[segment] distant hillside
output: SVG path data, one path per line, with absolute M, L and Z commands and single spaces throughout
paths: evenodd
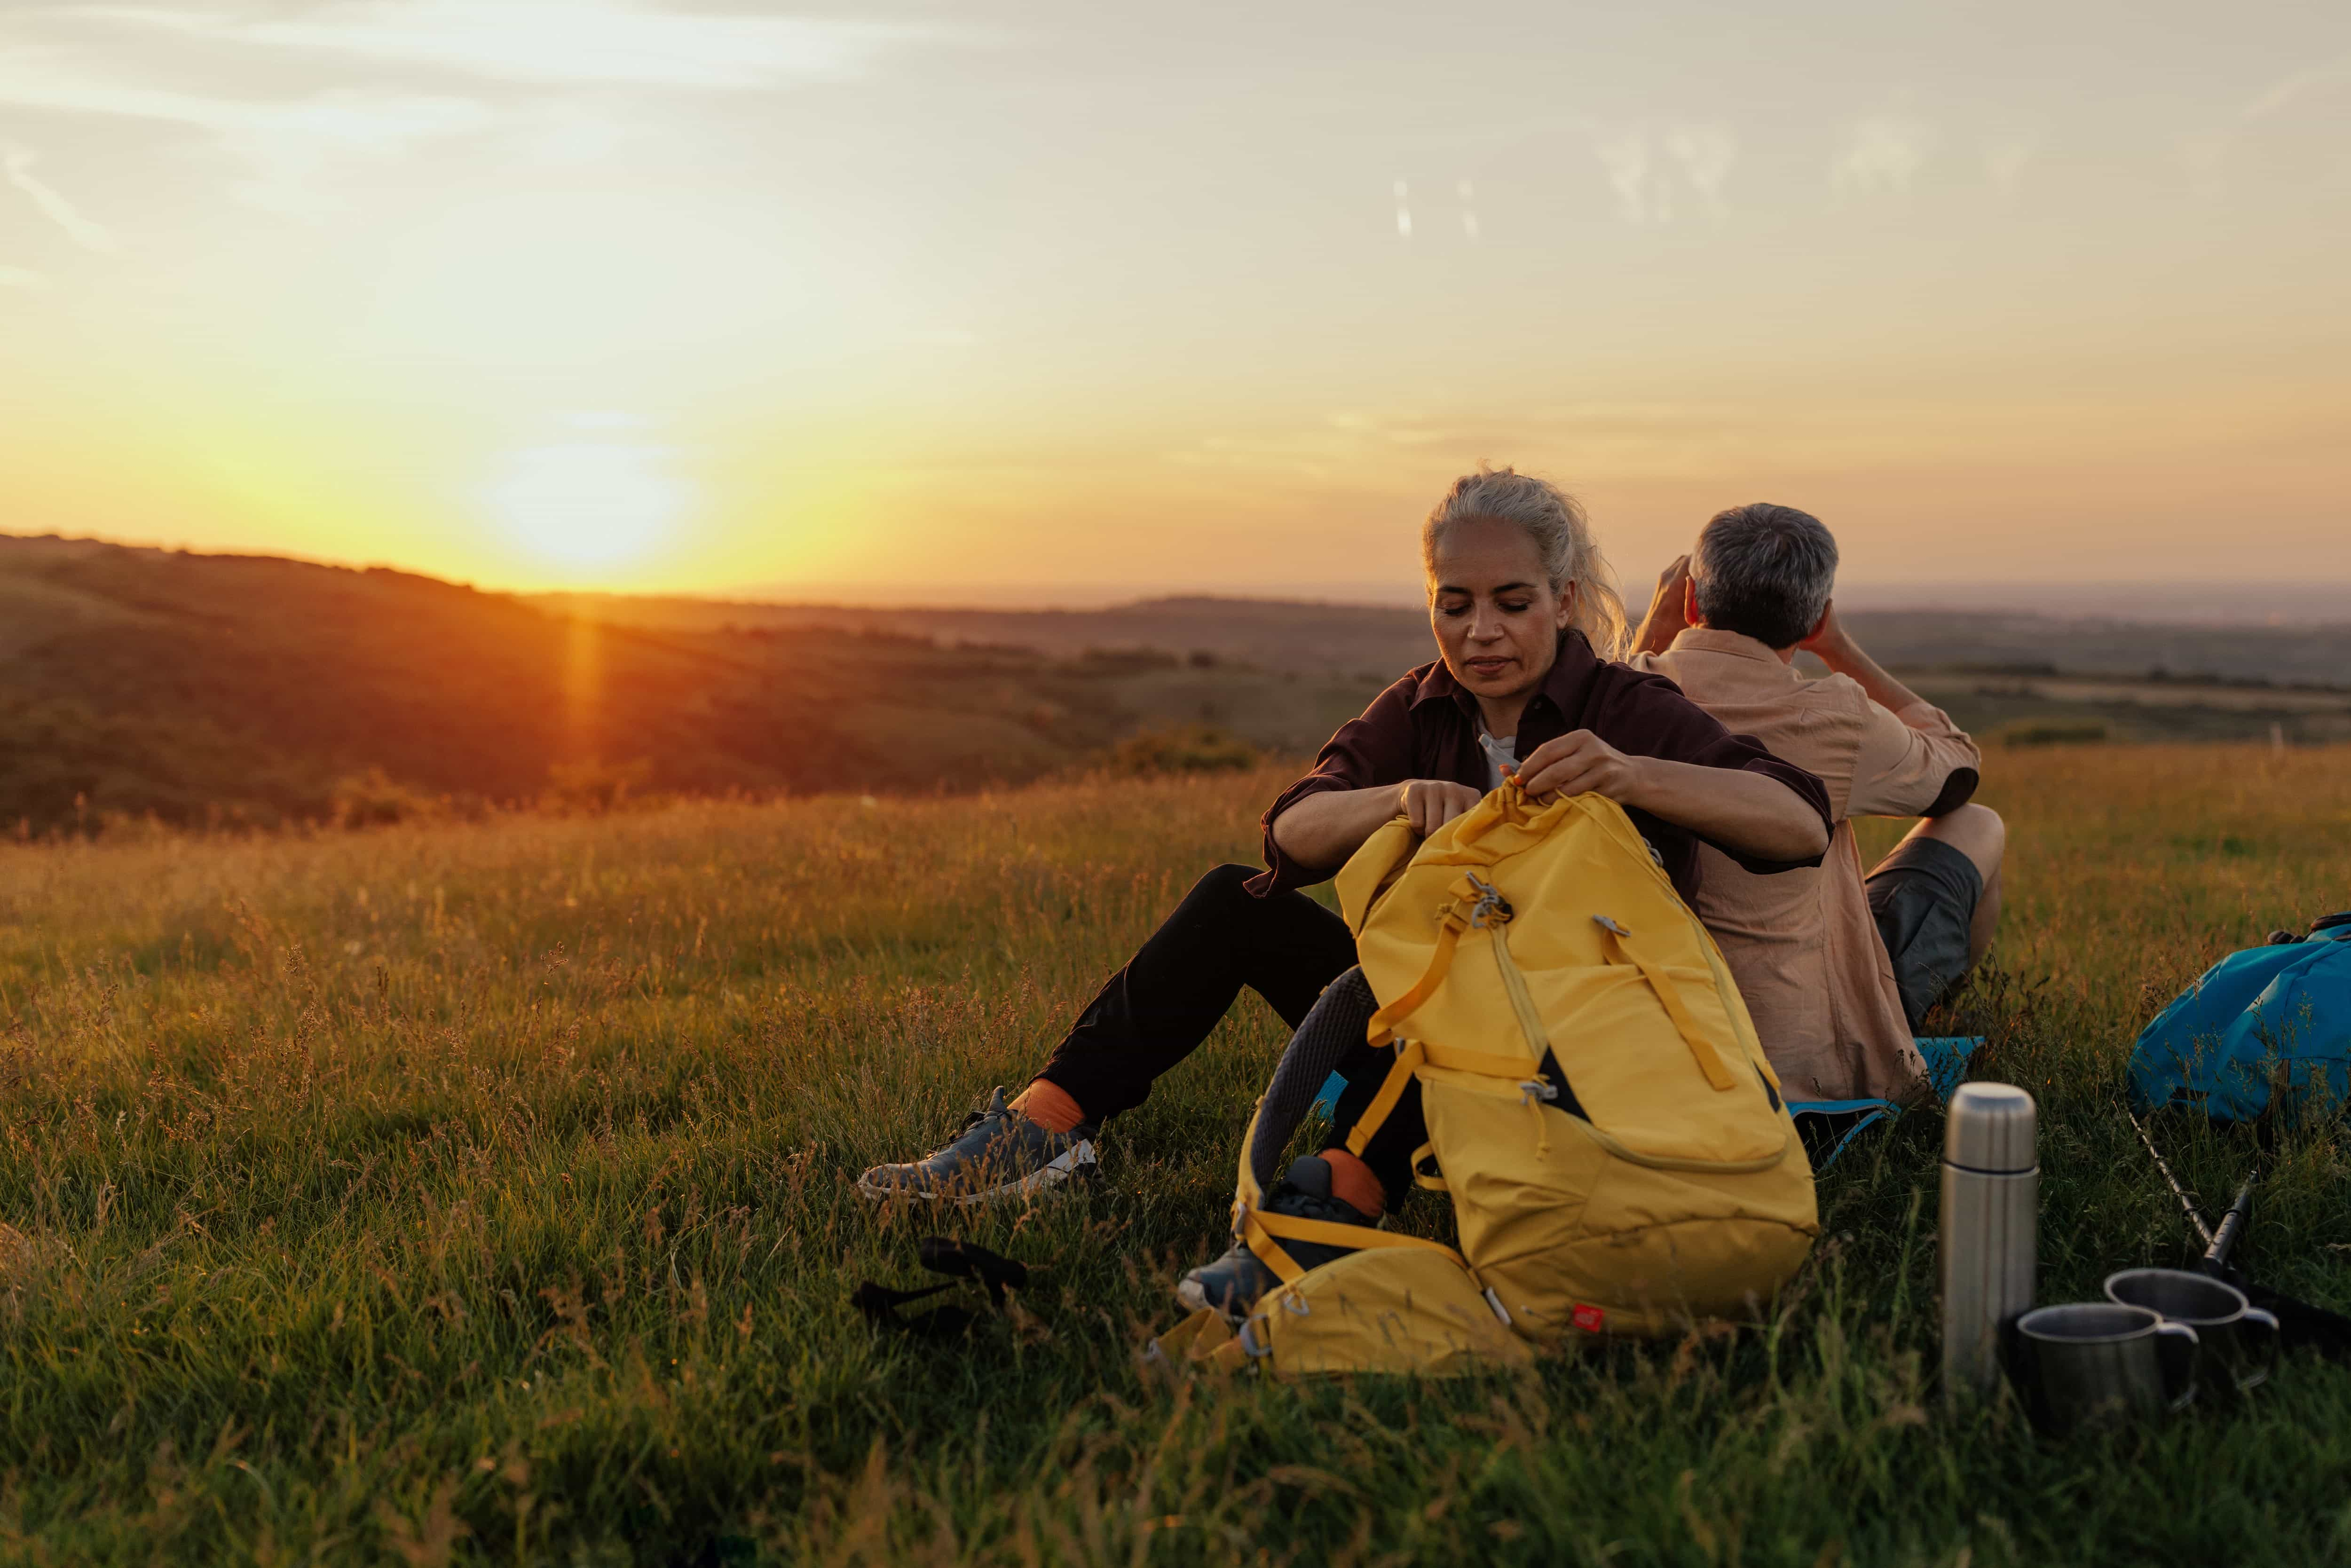
M 709 631 L 731 627 L 881 632 L 942 642 L 1020 646 L 1065 655 L 1090 649 L 1201 650 L 1272 669 L 1391 675 L 1435 656 L 1426 615 L 1413 609 L 1196 597 L 1155 599 L 1093 612 L 852 607 L 566 593 L 534 600 L 549 608 L 643 629 Z M 2351 685 L 2351 608 L 2340 624 L 2279 627 L 2144 622 L 2108 618 L 1925 610 L 1855 611 L 1847 622 L 1882 663 L 1899 669 L 2037 668 L 2070 674 L 2140 678 L 2158 668 L 2172 675 Z
M 1030 651 L 952 649 L 888 632 L 810 624 L 721 631 L 593 620 L 402 572 L 0 536 L 0 824 L 47 830 L 99 813 L 153 813 L 175 821 L 323 818 L 373 772 L 396 789 L 489 800 L 528 800 L 550 787 L 634 773 L 644 789 L 713 792 L 963 788 L 1024 779 L 1076 763 L 1135 728 L 1180 719 L 1218 722 L 1270 746 L 1310 746 L 1368 696 L 1360 685 L 1249 676 L 1157 655 L 1061 659 Z
M 52 830 L 120 814 L 265 822 L 398 810 L 423 796 L 495 801 L 606 794 L 623 784 L 662 791 L 930 790 L 1017 781 L 1089 762 L 1136 730 L 1205 722 L 1277 753 L 1308 753 L 1386 683 L 1435 652 L 1425 619 L 1409 609 L 1168 598 L 1101 612 L 895 611 L 588 595 L 517 599 L 399 572 L 0 535 L 0 829 Z M 2351 695 L 2212 686 L 2213 679 L 2351 684 L 2351 634 L 2340 629 L 2173 627 L 2022 616 L 1874 612 L 1852 618 L 1864 641 L 1971 727 L 2066 737 L 2324 739 L 2351 737 Z
M 579 593 L 539 596 L 533 601 L 556 611 L 650 630 L 822 629 L 915 636 L 949 644 L 1017 646 L 1065 656 L 1093 650 L 1152 650 L 1186 656 L 1196 652 L 1275 669 L 1376 674 L 1388 679 L 1436 655 L 1425 613 L 1389 607 L 1194 597 L 1152 599 L 1098 611 L 879 608 Z

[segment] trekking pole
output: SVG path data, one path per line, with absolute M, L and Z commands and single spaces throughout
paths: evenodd
M 2248 1175 L 2218 1228 L 2210 1234 L 2210 1244 L 2199 1266 L 2204 1272 L 2217 1277 L 2228 1272 L 2228 1254 L 2240 1239 L 2250 1218 L 2253 1189 L 2257 1177 Z
M 2178 1199 L 2190 1223 L 2208 1247 L 2206 1260 L 2210 1262 L 2218 1255 L 2224 1258 L 2226 1249 L 2201 1215 L 2193 1199 L 2179 1183 L 2136 1115 L 2126 1112 L 2127 1116 L 2159 1172 Z M 2230 1218 L 2241 1231 L 2245 1216 L 2250 1213 L 2250 1178 L 2230 1212 Z M 2238 1230 L 2230 1230 L 2229 1244 L 2233 1245 Z
M 2135 1114 L 2130 1116 L 2131 1123 L 2196 1230 L 2209 1244 L 2198 1269 L 2241 1290 L 2252 1303 L 2273 1313 L 2279 1319 L 2281 1343 L 2288 1350 L 2309 1348 L 2337 1363 L 2351 1364 L 2351 1319 L 2261 1286 L 2226 1260 L 2249 1222 L 2255 1178 L 2249 1176 L 2240 1187 L 2217 1232 L 2205 1222 L 2194 1202 L 2177 1179 Z

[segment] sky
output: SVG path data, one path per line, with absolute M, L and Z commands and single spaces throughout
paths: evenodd
M 2044 601 L 2072 583 L 2351 584 L 2351 6 L 2249 3 L 1723 4 L 860 4 L 826 10 L 647 0 L 0 0 L 0 528 L 392 565 L 485 585 L 906 601 L 1077 603 L 1161 591 L 1405 600 L 1417 591 L 1416 523 L 1456 475 L 1484 461 L 1544 473 L 1581 497 L 1627 585 L 1642 584 L 1719 507 L 1761 498 L 1806 507 L 1836 530 L 1855 591 L 2015 583 Z

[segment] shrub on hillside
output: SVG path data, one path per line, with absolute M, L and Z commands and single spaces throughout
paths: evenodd
M 1135 775 L 1148 775 L 1240 770 L 1255 766 L 1261 755 L 1254 746 L 1219 727 L 1202 723 L 1144 731 L 1122 740 L 1110 753 L 1113 771 Z
M 2101 743 L 2110 738 L 2108 727 L 2103 721 L 2036 719 L 2015 721 L 1995 731 L 1995 737 L 2003 745 L 2012 747 L 2056 745 Z
M 392 779 L 381 767 L 371 767 L 361 773 L 347 775 L 336 780 L 329 792 L 329 815 L 336 826 L 353 829 L 425 820 L 445 814 L 448 801 Z
M 649 759 L 638 758 L 619 764 L 592 760 L 554 764 L 549 770 L 548 786 L 538 800 L 540 808 L 550 812 L 596 814 L 621 809 L 635 798 L 641 799 L 652 768 Z

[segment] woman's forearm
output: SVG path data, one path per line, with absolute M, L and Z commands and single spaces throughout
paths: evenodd
M 1322 871 L 1342 866 L 1378 829 L 1396 816 L 1400 809 L 1399 789 L 1394 784 L 1351 790 L 1332 790 L 1309 795 L 1288 807 L 1271 824 L 1272 838 L 1284 854 L 1303 865 Z
M 1761 773 L 1643 758 L 1634 759 L 1634 787 L 1624 791 L 1620 801 L 1761 860 L 1798 862 L 1823 854 L 1831 835 L 1818 812 L 1786 784 Z

